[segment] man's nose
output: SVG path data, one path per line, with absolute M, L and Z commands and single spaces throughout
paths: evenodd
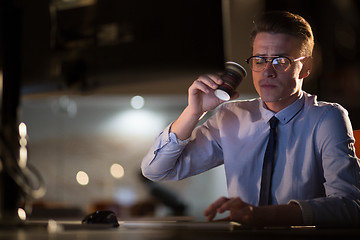
M 276 72 L 273 66 L 271 61 L 267 61 L 269 62 L 266 62 L 265 69 L 263 71 L 264 76 L 267 77 L 274 77 L 276 76 Z

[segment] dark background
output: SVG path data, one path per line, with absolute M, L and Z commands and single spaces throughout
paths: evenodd
M 22 39 L 21 43 L 22 67 L 22 93 L 41 91 L 45 89 L 69 87 L 76 83 L 81 85 L 79 91 L 87 91 L 100 85 L 113 84 L 99 78 L 94 82 L 89 76 L 132 70 L 137 71 L 150 68 L 158 70 L 169 68 L 179 69 L 184 68 L 221 68 L 224 60 L 222 35 L 221 6 L 221 0 L 199 0 L 195 1 L 187 0 L 170 1 L 162 0 L 153 1 L 139 0 L 124 1 L 112 0 L 100 0 L 88 6 L 67 8 L 54 4 L 50 4 L 49 0 L 23 1 L 14 4 L 22 14 Z M 3 24 L 12 24 L 7 21 Z
M 99 0 L 89 6 L 68 8 L 56 3 L 60 1 L 38 0 L 34 1 L 14 0 L 11 6 L 18 15 L 19 41 L 13 41 L 20 57 L 17 66 L 21 80 L 21 94 L 51 91 L 76 87 L 80 93 L 85 93 L 103 86 L 117 85 L 129 81 L 137 81 L 141 83 L 144 79 L 114 79 L 101 77 L 105 74 L 126 72 L 135 73 L 150 69 L 154 71 L 187 69 L 201 71 L 200 69 L 222 69 L 224 58 L 221 0 L 181 0 L 173 1 L 159 0 L 155 1 L 139 0 L 126 1 L 110 0 Z M 312 26 L 316 40 L 313 73 L 305 82 L 304 89 L 309 92 L 318 95 L 319 100 L 338 102 L 348 110 L 354 129 L 360 129 L 360 87 L 359 36 L 360 28 L 359 1 L 353 0 L 314 1 L 306 0 L 297 1 L 277 0 L 266 0 L 264 10 L 287 10 L 301 15 L 307 19 Z M 1 29 L 14 24 L 11 20 L 2 18 Z M 1 12 L 7 11 L 7 4 L 2 4 Z M 0 48 L 3 57 L 4 45 L 0 44 Z M 1 42 L 4 38 L 4 31 L 2 31 Z

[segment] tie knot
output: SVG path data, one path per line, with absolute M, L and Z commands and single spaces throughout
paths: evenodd
M 279 120 L 274 116 L 269 120 L 270 126 L 271 130 L 272 129 L 276 128 L 277 125 Z

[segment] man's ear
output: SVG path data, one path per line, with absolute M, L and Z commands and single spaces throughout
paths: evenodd
M 303 66 L 301 71 L 300 74 L 299 73 L 301 79 L 308 77 L 310 75 L 312 68 L 312 57 L 310 57 L 303 60 Z

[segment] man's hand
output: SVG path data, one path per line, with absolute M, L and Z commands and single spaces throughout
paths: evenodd
M 214 74 L 209 74 L 201 76 L 196 80 L 191 85 L 188 90 L 188 105 L 179 117 L 173 124 L 171 127 L 171 132 L 175 133 L 178 138 L 182 140 L 189 138 L 191 134 L 198 122 L 201 116 L 208 111 L 215 109 L 219 105 L 224 102 L 215 96 L 214 92 L 223 81 L 218 75 Z M 236 99 L 239 95 L 236 91 L 230 99 Z
M 221 197 L 213 203 L 204 211 L 204 215 L 207 217 L 207 221 L 212 221 L 215 217 L 217 213 L 223 213 L 226 211 L 230 211 L 230 212 L 229 216 L 223 219 L 219 219 L 222 221 L 234 221 L 249 225 L 253 222 L 253 215 L 254 209 L 255 207 L 247 203 L 246 203 L 239 198 L 231 198 Z
M 209 74 L 207 75 L 203 75 L 193 82 L 193 84 L 189 87 L 188 92 L 188 108 L 192 110 L 193 114 L 197 114 L 201 116 L 203 113 L 214 109 L 224 101 L 219 99 L 215 96 L 214 91 L 224 82 L 218 75 L 214 74 Z M 232 99 L 236 99 L 239 95 L 236 91 L 232 97 Z
M 203 212 L 208 221 L 213 221 L 217 213 L 223 213 L 226 211 L 230 212 L 229 216 L 225 218 L 219 220 L 226 221 L 235 221 L 245 225 L 254 226 L 281 226 L 302 225 L 302 213 L 299 205 L 295 203 L 291 203 L 286 205 L 276 205 L 257 207 L 249 204 L 245 202 L 239 198 L 231 198 L 221 197 L 213 203 Z
M 205 112 L 212 110 L 223 102 L 215 96 L 214 92 L 222 82 L 221 78 L 214 74 L 209 74 L 201 76 L 196 80 L 193 83 L 188 90 L 188 107 L 194 115 L 198 115 L 200 116 Z

